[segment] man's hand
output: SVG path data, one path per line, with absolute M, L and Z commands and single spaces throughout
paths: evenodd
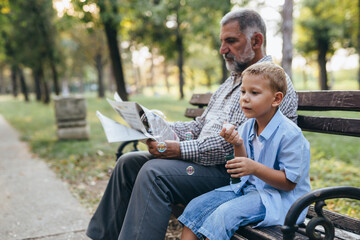
M 165 141 L 167 147 L 166 151 L 162 152 L 159 152 L 157 148 L 157 146 L 158 142 L 150 139 L 148 139 L 146 143 L 148 146 L 148 150 L 151 154 L 157 158 L 168 159 L 180 159 L 181 157 L 180 146 L 179 142 L 175 141 Z

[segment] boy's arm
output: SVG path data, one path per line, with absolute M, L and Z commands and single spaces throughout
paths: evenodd
M 253 175 L 254 175 L 265 182 L 271 186 L 280 190 L 289 191 L 293 190 L 296 186 L 296 183 L 294 183 L 287 179 L 286 176 L 285 172 L 281 170 L 276 170 L 268 167 L 260 163 L 253 161 L 253 162 L 257 164 L 257 166 Z
M 248 158 L 244 157 L 236 157 L 235 159 L 229 160 L 225 166 L 228 170 L 232 177 L 242 177 L 248 175 L 253 175 L 257 177 L 265 182 L 271 186 L 280 190 L 289 191 L 293 190 L 295 188 L 296 184 L 287 179 L 284 171 L 280 170 L 276 170 L 268 167 L 260 163 Z

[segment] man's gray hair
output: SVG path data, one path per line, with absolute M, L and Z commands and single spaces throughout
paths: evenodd
M 220 22 L 221 26 L 233 21 L 237 21 L 238 22 L 240 27 L 240 31 L 245 34 L 247 38 L 251 38 L 254 33 L 257 32 L 261 33 L 263 36 L 264 41 L 263 43 L 264 49 L 266 46 L 266 26 L 264 21 L 260 15 L 255 11 L 250 9 L 240 8 L 242 9 L 235 10 L 228 13 L 222 18 Z

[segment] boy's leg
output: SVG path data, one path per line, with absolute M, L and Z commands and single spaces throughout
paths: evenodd
M 208 192 L 197 197 L 190 201 L 190 202 L 186 207 L 182 215 L 177 219 L 192 231 L 198 238 L 202 238 L 204 236 L 198 231 L 203 225 L 208 216 L 210 216 L 220 205 L 233 199 L 239 196 L 232 191 L 222 191 L 214 190 L 209 192 Z
M 229 176 L 224 166 L 213 166 L 207 167 L 188 162 L 177 160 L 154 159 L 145 163 L 138 175 L 132 193 L 128 208 L 120 235 L 119 240 L 136 239 L 145 239 L 149 240 L 154 239 L 164 239 L 171 211 L 171 204 L 175 204 L 179 203 L 186 204 L 192 199 L 204 193 L 229 183 Z
M 263 220 L 265 216 L 265 208 L 262 202 L 260 195 L 256 189 L 254 185 L 247 185 L 243 190 L 243 195 L 226 202 L 221 205 L 208 217 L 199 231 L 201 233 L 205 236 L 210 239 L 230 239 L 238 228 L 245 225 Z
M 197 240 L 198 238 L 188 227 L 184 226 L 182 232 L 181 236 L 181 240 Z
M 106 189 L 97 209 L 88 226 L 87 234 L 91 239 L 98 240 L 115 240 L 118 238 L 124 219 L 134 183 L 138 173 L 144 163 L 148 161 L 151 157 L 150 153 L 143 151 L 145 152 L 132 152 L 124 154 L 119 158 L 117 163 L 110 178 Z

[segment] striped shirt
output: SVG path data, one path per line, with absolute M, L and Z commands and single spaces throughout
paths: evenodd
M 240 88 L 241 82 L 239 79 L 239 74 L 232 74 L 219 88 L 212 96 L 207 107 L 201 116 L 192 121 L 171 123 L 171 126 L 181 140 L 180 144 L 181 160 L 190 161 L 202 165 L 208 166 L 212 165 L 225 164 L 225 155 L 233 154 L 233 146 L 222 138 L 219 134 L 222 129 L 222 125 L 226 121 L 238 127 L 247 120 L 241 109 L 239 102 L 241 93 Z M 297 108 L 297 96 L 290 78 L 286 74 L 287 78 L 287 92 L 279 108 L 285 116 L 296 122 L 297 118 L 296 112 Z M 192 132 L 194 140 L 185 141 L 185 132 Z M 271 56 L 266 56 L 258 62 L 268 61 L 272 61 Z

